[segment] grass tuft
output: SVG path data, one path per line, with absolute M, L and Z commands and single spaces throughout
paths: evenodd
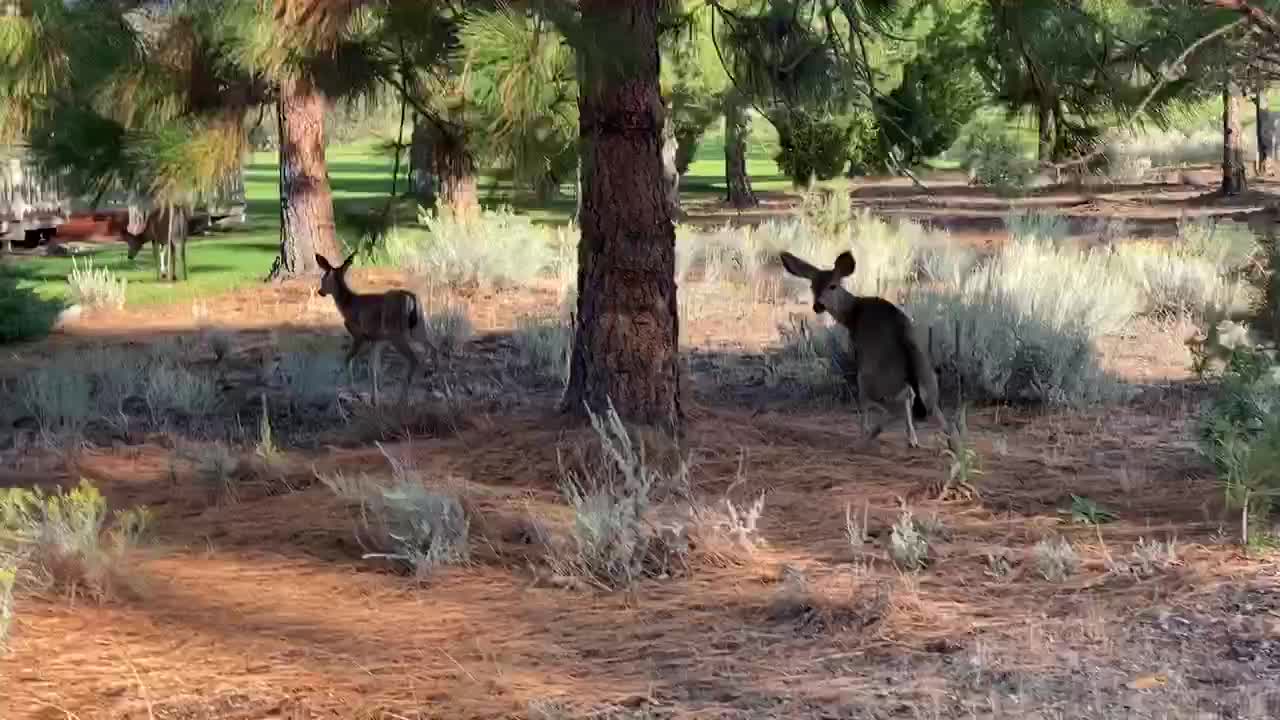
M 83 266 L 78 265 L 73 257 L 71 273 L 67 277 L 73 302 L 88 308 L 109 308 L 122 309 L 126 302 L 127 279 L 118 278 L 108 268 L 95 268 L 91 259 L 87 259 Z

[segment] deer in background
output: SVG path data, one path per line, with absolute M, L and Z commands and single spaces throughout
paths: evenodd
M 418 341 L 429 350 L 434 358 L 438 357 L 437 349 L 428 337 L 424 312 L 419 300 L 414 293 L 399 289 L 378 293 L 356 293 L 348 286 L 345 276 L 357 253 L 353 253 L 336 269 L 326 258 L 317 253 L 316 260 L 323 272 L 319 292 L 321 296 L 332 296 L 353 341 L 345 359 L 349 375 L 355 355 L 367 344 L 373 344 L 371 363 L 373 405 L 379 404 L 378 374 L 383 347 L 389 342 L 408 362 L 409 368 L 400 399 L 401 406 L 406 402 L 419 359 L 410 343 L 411 339 Z
M 780 253 L 784 268 L 791 274 L 811 281 L 814 313 L 829 312 L 833 318 L 848 330 L 856 361 L 857 400 L 862 417 L 865 446 L 877 439 L 886 421 L 882 417 L 872 424 L 869 411 L 874 407 L 897 414 L 904 411 L 908 434 L 908 445 L 914 449 L 920 445 L 913 420 L 924 420 L 934 413 L 948 438 L 952 433 L 939 406 L 937 377 L 927 352 L 915 336 L 912 322 L 897 306 L 884 298 L 855 296 L 841 286 L 842 279 L 853 274 L 856 264 L 851 252 L 845 251 L 836 258 L 833 270 L 822 270 L 787 252 Z

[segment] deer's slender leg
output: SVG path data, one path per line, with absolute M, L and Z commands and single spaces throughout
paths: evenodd
M 362 336 L 352 335 L 352 341 L 344 362 L 347 370 L 349 382 L 353 387 L 355 383 L 353 369 L 353 362 L 356 355 L 363 347 L 365 342 Z
M 909 386 L 903 394 L 904 403 L 903 407 L 908 433 L 908 447 L 915 448 L 919 447 L 919 442 L 914 423 L 912 412 L 914 401 L 916 396 L 915 391 Z
M 414 376 L 419 364 L 417 353 L 412 348 L 405 337 L 397 337 L 391 341 L 396 350 L 408 361 L 408 369 L 399 404 L 404 405 L 407 399 Z
M 379 389 L 378 382 L 379 368 L 381 364 L 381 358 L 384 345 L 383 341 L 374 341 L 371 356 L 372 392 L 372 401 L 374 406 L 379 406 Z

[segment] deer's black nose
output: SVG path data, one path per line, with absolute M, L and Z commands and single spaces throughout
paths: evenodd
M 820 302 L 815 301 L 813 304 L 813 308 L 814 312 L 820 314 L 825 311 L 825 306 Z

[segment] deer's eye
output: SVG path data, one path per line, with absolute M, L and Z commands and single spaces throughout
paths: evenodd
M 837 288 L 837 285 L 833 283 L 834 284 L 832 284 L 828 286 L 828 289 L 833 290 Z

